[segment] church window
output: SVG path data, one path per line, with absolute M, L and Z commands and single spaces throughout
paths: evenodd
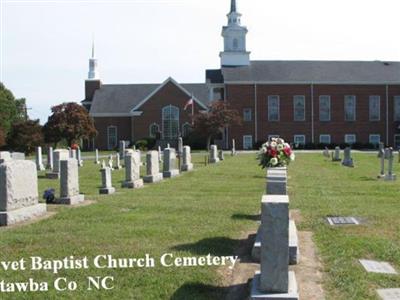
M 356 143 L 356 135 L 354 134 L 345 134 L 345 143 L 348 144 L 352 144 Z
M 152 123 L 149 128 L 149 136 L 152 138 L 156 138 L 159 131 L 160 131 L 159 126 L 157 123 Z
M 303 95 L 297 95 L 293 97 L 294 116 L 294 121 L 305 121 L 305 96 Z
M 356 119 L 356 96 L 354 96 L 346 95 L 344 99 L 345 118 L 345 121 L 355 121 Z
M 249 122 L 252 121 L 252 109 L 250 108 L 245 108 L 243 111 L 243 119 L 245 122 Z
M 186 122 L 186 124 L 185 122 L 182 126 L 182 135 L 183 137 L 187 137 L 190 133 L 192 131 L 192 127 L 191 124 L 190 124 Z
M 400 121 L 400 96 L 395 96 L 394 99 L 394 121 Z
M 166 139 L 173 139 L 178 137 L 179 135 L 179 108 L 171 105 L 167 105 L 169 106 L 165 106 L 162 110 L 163 132 L 163 138 Z
M 380 119 L 380 96 L 378 95 L 374 95 L 369 97 L 369 120 L 372 121 L 379 121 Z
M 280 117 L 279 115 L 280 113 L 279 100 L 279 96 L 273 95 L 275 96 L 268 96 L 268 120 L 271 121 L 279 121 Z
M 319 98 L 319 117 L 320 121 L 330 121 L 331 119 L 331 101 L 330 96 L 326 95 L 321 95 Z
M 244 135 L 243 138 L 243 149 L 245 150 L 249 150 L 253 149 L 253 140 L 252 135 Z
M 111 150 L 117 147 L 118 140 L 117 133 L 117 127 L 115 126 L 108 126 L 107 129 L 107 135 L 108 149 Z

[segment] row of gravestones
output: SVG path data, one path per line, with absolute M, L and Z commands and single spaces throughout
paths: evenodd
M 377 178 L 381 178 L 387 181 L 396 181 L 396 176 L 393 171 L 394 165 L 394 152 L 393 148 L 385 148 L 383 143 L 379 144 L 378 158 L 380 158 L 380 172 Z M 345 148 L 344 153 L 344 157 L 343 162 L 340 156 L 340 148 L 336 147 L 334 151 L 330 155 L 328 147 L 324 149 L 323 155 L 328 158 L 332 156 L 332 161 L 337 162 L 342 162 L 342 165 L 349 167 L 354 167 L 353 160 L 351 154 L 351 148 L 349 147 Z M 385 173 L 385 159 L 388 163 L 387 173 Z M 400 161 L 400 150 L 399 152 L 399 163 Z
M 252 257 L 254 261 L 260 263 L 260 269 L 253 278 L 251 292 L 251 299 L 266 299 L 270 300 L 279 299 L 289 299 L 297 300 L 299 295 L 294 271 L 289 271 L 289 265 L 294 265 L 298 263 L 300 257 L 297 232 L 295 222 L 289 218 L 289 198 L 287 194 L 287 170 L 284 166 L 283 168 L 273 168 L 267 169 L 266 195 L 263 196 L 261 202 L 261 224 L 257 232 L 256 240 L 252 250 Z
M 20 159 L 13 159 L 9 152 L 0 152 L 0 226 L 8 226 L 46 214 L 46 204 L 39 204 L 38 183 L 38 171 L 43 169 L 41 148 L 39 146 L 36 150 L 36 162 Z M 176 151 L 172 148 L 166 148 L 163 152 L 163 173 L 159 172 L 160 152 L 156 151 L 149 151 L 146 156 L 146 168 L 147 174 L 142 180 L 140 176 L 141 156 L 140 151 L 125 148 L 123 153 L 126 172 L 125 180 L 121 186 L 128 188 L 138 188 L 143 186 L 143 182 L 156 182 L 165 178 L 169 178 L 179 175 L 180 171 L 189 171 L 193 169 L 193 165 L 191 161 L 191 151 L 189 146 L 183 146 L 181 155 L 182 161 L 179 171 L 176 167 Z M 79 149 L 75 150 L 57 149 L 53 151 L 50 146 L 48 150 L 48 167 L 50 171 L 46 173 L 46 177 L 52 179 L 60 179 L 60 195 L 52 201 L 53 203 L 73 205 L 84 202 L 84 195 L 79 193 L 79 167 L 83 163 Z M 106 167 L 103 162 L 101 171 L 102 185 L 99 192 L 109 194 L 115 191 L 111 183 L 111 167 Z M 210 149 L 209 158 L 209 163 L 216 163 L 220 160 L 217 156 L 217 147 L 213 144 Z M 98 151 L 96 151 L 95 164 L 98 160 Z

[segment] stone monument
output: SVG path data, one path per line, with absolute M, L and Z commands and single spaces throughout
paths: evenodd
M 112 194 L 115 192 L 115 188 L 112 185 L 111 169 L 109 167 L 105 167 L 105 168 L 100 170 L 101 174 L 102 182 L 102 186 L 99 190 L 99 193 L 102 194 Z
M 159 156 L 158 151 L 148 151 L 146 155 L 146 174 L 147 174 L 143 179 L 145 183 L 151 183 L 158 182 L 162 180 L 163 180 L 163 174 L 160 172 L 159 167 Z
M 125 180 L 122 185 L 122 187 L 127 188 L 140 188 L 144 186 L 143 181 L 140 177 L 140 155 L 138 151 L 130 150 L 132 151 L 125 151 L 125 159 L 124 157 L 125 165 L 125 172 L 126 176 Z
M 219 159 L 217 155 L 218 155 L 218 150 L 216 145 L 212 145 L 210 146 L 209 155 L 209 163 L 213 164 L 214 163 L 218 163 L 219 161 Z
M 344 158 L 342 162 L 342 165 L 348 167 L 354 167 L 353 158 L 352 160 L 351 153 L 351 149 L 350 147 L 346 147 L 344 151 Z
M 43 163 L 42 156 L 42 149 L 39 145 L 37 148 L 36 146 L 36 163 L 37 171 L 41 171 L 45 170 Z
M 163 165 L 163 177 L 165 178 L 169 178 L 174 177 L 179 175 L 179 171 L 176 167 L 176 154 L 175 149 L 171 148 L 165 148 L 163 153 L 164 158 Z
M 181 171 L 191 171 L 193 168 L 193 164 L 191 161 L 191 150 L 190 146 L 184 146 L 183 149 L 182 160 Z
M 60 163 L 60 197 L 55 199 L 55 204 L 64 204 L 71 205 L 78 204 L 84 202 L 84 195 L 79 193 L 79 180 L 78 163 L 77 159 L 71 158 L 73 159 L 61 160 Z
M 69 159 L 69 151 L 64 149 L 57 149 L 53 151 L 53 169 L 45 174 L 48 179 L 59 179 L 60 177 L 60 163 L 62 160 L 66 160 Z

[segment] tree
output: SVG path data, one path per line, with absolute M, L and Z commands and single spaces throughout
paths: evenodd
M 2 129 L 5 136 L 10 132 L 11 126 L 14 122 L 26 119 L 25 99 L 15 99 L 15 98 L 11 91 L 6 88 L 3 83 L 0 82 L 0 126 Z
M 5 136 L 4 130 L 0 127 L 0 148 L 4 146 L 5 144 L 6 139 Z
M 28 154 L 34 152 L 36 147 L 43 144 L 43 138 L 42 127 L 39 122 L 39 120 L 28 120 L 24 121 L 20 121 L 16 123 L 12 124 L 11 130 L 7 138 L 7 143 L 10 149 Z
M 48 118 L 48 122 L 44 126 L 43 130 L 45 137 L 45 141 L 48 143 L 54 143 L 56 145 L 64 139 L 68 142 L 68 145 L 72 145 L 72 143 L 77 142 L 81 139 L 87 139 L 95 137 L 97 134 L 93 120 L 89 115 L 86 109 L 77 103 L 71 102 L 69 103 L 65 103 L 52 107 L 52 115 Z
M 194 130 L 199 134 L 205 137 L 207 142 L 207 149 L 210 147 L 211 139 L 214 138 L 223 132 L 223 129 L 229 127 L 233 125 L 239 125 L 241 121 L 239 114 L 237 110 L 230 109 L 228 104 L 222 101 L 215 101 L 211 103 L 207 112 L 201 112 L 197 114 L 194 118 Z

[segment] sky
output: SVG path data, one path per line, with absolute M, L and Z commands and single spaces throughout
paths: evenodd
M 0 0 L 0 80 L 19 98 L 26 98 L 29 116 L 35 119 L 40 118 L 42 124 L 46 122 L 51 106 L 64 102 L 84 100 L 84 82 L 87 77 L 88 65 L 93 37 L 95 42 L 95 55 L 98 59 L 100 77 L 103 83 L 160 83 L 170 76 L 182 83 L 205 82 L 205 69 L 219 68 L 219 53 L 223 47 L 221 33 L 222 26 L 226 25 L 231 0 L 117 0 L 113 1 L 97 0 Z M 242 14 L 242 24 L 248 27 L 247 46 L 253 60 L 367 60 L 400 61 L 400 26 L 399 21 L 400 2 L 396 0 L 238 0 L 238 9 Z

